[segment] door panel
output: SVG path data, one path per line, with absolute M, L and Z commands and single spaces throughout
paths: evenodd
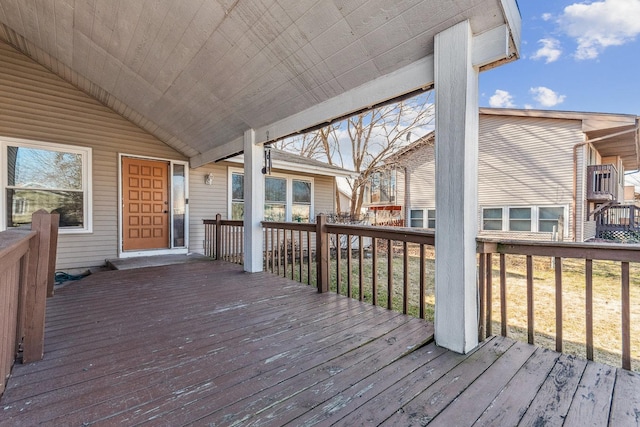
M 122 215 L 123 221 L 123 250 L 169 249 L 169 210 L 168 179 L 169 163 L 165 162 L 123 157 L 122 161 L 123 209 Z

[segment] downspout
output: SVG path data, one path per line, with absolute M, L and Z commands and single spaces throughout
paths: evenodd
M 573 206 L 572 219 L 572 225 L 573 241 L 577 243 L 577 168 L 577 161 L 578 163 L 577 154 L 577 150 L 582 147 L 588 144 L 590 141 L 584 141 L 573 146 L 573 198 L 572 202 Z

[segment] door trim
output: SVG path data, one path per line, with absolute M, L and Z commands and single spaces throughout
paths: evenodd
M 141 256 L 149 256 L 173 254 L 187 254 L 189 251 L 189 204 L 187 203 L 185 207 L 185 217 L 184 221 L 185 231 L 185 241 L 183 247 L 173 247 L 173 208 L 172 187 L 173 165 L 183 165 L 185 176 L 185 198 L 189 200 L 189 165 L 188 161 L 184 161 L 172 159 L 146 156 L 135 155 L 124 153 L 118 153 L 118 197 L 117 201 L 118 221 L 118 239 L 117 248 L 118 258 L 127 258 Z M 122 160 L 123 157 L 154 161 L 160 161 L 169 163 L 169 189 L 170 212 L 169 237 L 170 249 L 133 250 L 127 251 L 123 251 L 123 205 Z

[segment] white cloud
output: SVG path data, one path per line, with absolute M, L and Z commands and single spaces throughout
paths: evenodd
M 552 19 L 553 15 L 550 13 L 543 13 L 541 16 L 541 17 L 544 21 L 548 21 Z
M 489 99 L 489 105 L 494 108 L 512 108 L 516 106 L 513 102 L 513 97 L 508 91 L 500 90 L 498 89 Z
M 552 90 L 542 86 L 538 86 L 540 87 L 531 88 L 530 92 L 533 96 L 534 100 L 544 107 L 552 107 L 557 105 L 563 102 L 566 97 L 565 95 L 560 95 Z
M 640 33 L 640 0 L 604 0 L 603 1 L 575 3 L 566 7 L 558 22 L 562 30 L 569 36 L 575 39 L 578 45 L 575 54 L 576 59 L 595 59 L 606 47 L 622 45 L 631 41 Z
M 545 38 L 538 41 L 542 45 L 531 58 L 535 60 L 544 58 L 547 64 L 555 61 L 561 56 L 562 50 L 560 47 L 560 43 L 557 39 L 551 38 Z
M 524 109 L 532 109 L 534 108 L 533 105 L 529 104 L 525 104 L 524 107 Z

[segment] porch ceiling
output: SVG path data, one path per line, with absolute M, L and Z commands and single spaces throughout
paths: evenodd
M 391 2 L 384 0 L 202 0 L 176 2 L 172 0 L 135 1 L 89 0 L 0 0 L 0 37 L 65 79 L 191 158 L 194 166 L 237 153 L 245 129 L 256 129 L 258 142 L 274 139 L 428 86 L 433 82 L 425 71 L 424 78 L 413 86 L 398 84 L 394 90 L 375 91 L 373 96 L 354 98 L 353 91 L 373 81 L 383 80 L 386 88 L 404 77 L 388 78 L 415 64 L 421 64 L 433 54 L 434 35 L 468 18 L 474 35 L 505 33 L 505 55 L 490 57 L 476 65 L 488 67 L 517 56 L 520 18 L 515 0 L 408 0 Z M 316 114 L 292 121 L 286 126 L 272 126 L 318 105 L 349 96 L 348 106 L 334 116 Z

